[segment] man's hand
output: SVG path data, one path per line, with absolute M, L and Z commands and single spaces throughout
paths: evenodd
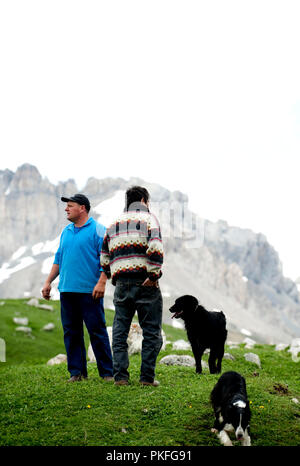
M 44 299 L 49 300 L 50 300 L 51 296 L 50 295 L 51 288 L 51 284 L 59 274 L 59 265 L 57 264 L 53 264 L 49 275 L 46 280 L 42 290 L 42 295 Z
M 157 281 L 153 281 L 148 278 L 142 283 L 142 286 L 153 287 L 157 287 L 158 289 L 158 283 Z
M 44 299 L 49 300 L 50 300 L 50 298 L 51 284 L 49 282 L 45 282 L 44 286 L 42 290 L 42 295 Z
M 96 299 L 103 298 L 105 293 L 105 285 L 104 283 L 100 283 L 98 282 L 95 286 L 92 295 L 94 299 Z
M 104 272 L 102 272 L 100 276 L 99 280 L 95 286 L 92 294 L 93 298 L 96 299 L 102 298 L 104 297 L 106 284 L 107 278 Z

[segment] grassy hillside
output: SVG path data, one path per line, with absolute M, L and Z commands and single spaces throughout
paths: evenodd
M 5 305 L 0 307 L 0 338 L 4 338 L 6 342 L 6 365 L 19 364 L 34 364 L 47 362 L 51 358 L 60 353 L 65 353 L 65 349 L 63 339 L 63 334 L 60 316 L 60 305 L 59 301 L 51 301 L 50 303 L 54 308 L 53 312 L 36 308 L 27 305 L 28 299 L 24 300 L 5 300 Z M 13 321 L 13 317 L 28 317 L 29 321 L 28 326 L 33 329 L 31 336 L 27 336 L 22 333 L 15 330 L 18 326 Z M 180 329 L 176 329 L 169 326 L 163 326 L 168 340 L 186 339 L 185 332 Z M 111 326 L 113 321 L 114 312 L 106 309 L 105 313 L 107 326 Z M 55 330 L 47 332 L 41 330 L 43 326 L 50 322 L 55 324 Z M 88 334 L 85 328 L 85 336 L 86 348 L 89 343 Z M 49 302 L 40 299 L 41 304 L 47 303 L 49 306 Z
M 209 374 L 208 369 L 200 376 L 195 374 L 194 368 L 157 365 L 157 378 L 161 383 L 160 388 L 140 387 L 139 382 L 140 355 L 133 355 L 130 360 L 131 384 L 126 387 L 118 387 L 100 380 L 94 363 L 89 363 L 89 380 L 74 384 L 65 383 L 68 377 L 66 364 L 50 367 L 45 364 L 47 360 L 59 353 L 65 353 L 59 314 L 59 303 L 54 303 L 55 311 L 51 312 L 27 306 L 25 300 L 8 300 L 0 308 L 0 337 L 7 341 L 6 363 L 0 363 L 0 445 L 67 445 L 134 446 L 219 446 L 219 440 L 210 432 L 214 419 L 209 400 L 210 393 L 219 376 Z M 300 404 L 295 404 L 291 399 L 300 397 L 300 378 L 299 363 L 292 362 L 291 355 L 286 351 L 276 353 L 273 346 L 257 345 L 252 351 L 260 356 L 262 369 L 244 360 L 244 354 L 249 351 L 241 344 L 238 349 L 225 349 L 235 357 L 235 361 L 223 360 L 223 371 L 236 370 L 245 376 L 252 411 L 251 436 L 253 446 L 300 446 Z M 14 316 L 28 317 L 33 338 L 15 332 L 16 325 L 12 321 Z M 164 326 L 168 341 L 186 337 L 183 331 Z M 193 355 L 188 351 L 173 351 L 169 344 L 166 350 L 160 353 L 159 360 L 165 355 L 173 353 Z M 44 332 L 39 329 L 48 322 L 52 322 L 57 326 L 53 332 Z M 106 311 L 107 325 L 112 324 L 113 312 Z

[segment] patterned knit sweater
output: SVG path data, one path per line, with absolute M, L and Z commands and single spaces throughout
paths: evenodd
M 123 212 L 107 230 L 103 241 L 100 261 L 102 267 L 108 278 L 112 278 L 112 284 L 115 285 L 118 277 L 124 277 L 149 278 L 154 281 L 160 278 L 162 274 L 161 269 L 163 261 L 163 249 L 161 233 L 159 223 L 155 216 L 149 212 L 147 208 L 142 205 L 140 210 L 130 210 L 127 212 Z

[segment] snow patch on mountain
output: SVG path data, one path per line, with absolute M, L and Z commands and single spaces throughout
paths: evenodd
M 31 266 L 37 262 L 37 257 L 41 254 L 51 254 L 51 256 L 43 260 L 41 270 L 41 274 L 47 274 L 50 272 L 54 259 L 54 254 L 57 250 L 59 245 L 60 236 L 54 238 L 56 239 L 37 243 L 30 248 L 32 255 L 23 255 L 30 249 L 26 246 L 22 246 L 17 249 L 12 255 L 9 261 L 2 264 L 0 271 L 0 283 L 1 283 L 10 278 L 14 274 L 18 272 Z
M 150 210 L 158 217 L 162 228 L 165 255 L 162 278 L 160 282 L 164 305 L 164 323 L 177 324 L 182 323 L 171 319 L 169 309 L 177 297 L 184 294 L 193 294 L 206 309 L 221 309 L 226 314 L 228 330 L 237 335 L 240 339 L 246 336 L 241 330 L 251 333 L 257 342 L 287 342 L 292 337 L 300 337 L 300 279 L 294 282 L 284 277 L 279 256 L 263 234 L 256 234 L 250 230 L 229 226 L 226 221 L 211 222 L 194 215 L 188 209 L 188 197 L 178 191 L 171 192 L 161 186 L 138 179 L 107 178 L 103 179 L 90 178 L 82 191 L 87 195 L 91 202 L 91 215 L 106 227 L 123 211 L 126 189 L 131 186 L 141 185 L 147 188 L 151 196 Z M 24 163 L 15 173 L 8 170 L 0 171 L 0 215 L 2 230 L 0 241 L 0 296 L 10 298 L 33 296 L 41 297 L 41 291 L 45 278 L 52 266 L 54 255 L 58 247 L 61 232 L 68 223 L 65 217 L 61 196 L 73 194 L 79 190 L 72 179 L 53 185 L 46 179 L 42 179 L 36 167 Z M 105 304 L 108 308 L 112 306 L 114 288 L 108 281 Z M 51 295 L 53 299 L 58 299 L 57 285 L 53 283 Z
M 50 240 L 44 242 L 40 242 L 31 247 L 33 256 L 35 256 L 44 253 L 56 253 L 57 250 L 59 246 L 60 236 L 59 236 L 54 239 L 55 240 L 50 241 Z
M 53 255 L 51 255 L 51 256 L 47 258 L 43 261 L 42 266 L 41 273 L 44 274 L 48 275 L 50 273 L 54 260 L 55 256 Z
M 20 260 L 18 264 L 11 268 L 9 263 L 4 263 L 0 269 L 0 283 L 1 283 L 11 277 L 11 275 L 19 271 L 28 267 L 36 262 L 34 258 L 29 256 L 26 256 Z
M 11 261 L 13 261 L 18 259 L 22 256 L 23 256 L 27 249 L 27 246 L 21 246 L 21 247 L 17 249 L 13 255 L 12 254 Z
M 97 221 L 107 227 L 111 225 L 115 218 L 121 213 L 123 208 L 125 204 L 125 190 L 118 190 L 112 197 L 100 203 L 92 210 L 99 214 Z

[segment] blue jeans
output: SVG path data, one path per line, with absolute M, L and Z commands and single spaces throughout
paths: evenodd
M 89 334 L 92 347 L 96 358 L 99 375 L 102 377 L 113 376 L 112 357 L 108 334 L 107 334 L 103 303 L 103 299 L 94 299 L 91 294 L 62 292 L 60 295 L 61 307 L 61 317 L 64 333 L 64 341 L 66 349 L 68 362 L 68 370 L 72 376 L 81 374 L 86 377 L 87 371 L 86 352 L 84 342 L 83 321 L 85 324 Z
M 143 280 L 128 278 L 119 278 L 117 281 L 114 295 L 115 315 L 113 325 L 113 354 L 114 376 L 116 381 L 121 380 L 127 380 L 129 376 L 128 368 L 129 364 L 127 339 L 131 323 L 136 310 L 137 311 L 139 323 L 143 332 L 143 338 L 141 356 L 141 362 L 140 381 L 153 382 L 155 374 L 155 370 L 156 360 L 162 345 L 161 325 L 162 321 L 162 296 L 159 288 L 142 286 Z

